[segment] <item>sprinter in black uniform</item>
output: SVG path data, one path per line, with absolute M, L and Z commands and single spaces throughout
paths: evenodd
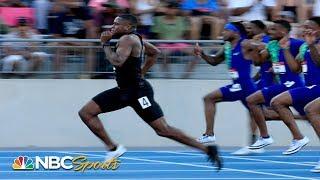
M 118 86 L 114 88 L 105 91 L 97 95 L 90 101 L 78 112 L 82 120 L 95 135 L 102 140 L 109 149 L 106 159 L 107 160 L 121 156 L 126 150 L 122 145 L 118 145 L 109 138 L 98 115 L 102 113 L 114 111 L 129 106 L 131 106 L 141 118 L 153 128 L 158 135 L 172 139 L 181 143 L 201 150 L 207 154 L 209 159 L 214 163 L 216 162 L 218 169 L 221 169 L 222 165 L 216 146 L 205 146 L 185 134 L 181 131 L 167 124 L 160 107 L 155 101 L 153 95 L 153 90 L 151 86 L 143 77 L 148 70 L 154 63 L 160 51 L 150 43 L 142 41 L 141 36 L 135 33 L 137 25 L 137 19 L 133 16 L 128 14 L 119 16 L 115 19 L 112 29 L 101 34 L 101 42 L 107 58 L 115 68 L 116 81 Z M 115 35 L 120 37 L 114 53 L 110 47 L 110 39 Z M 142 58 L 144 53 L 147 55 L 146 60 L 141 70 Z

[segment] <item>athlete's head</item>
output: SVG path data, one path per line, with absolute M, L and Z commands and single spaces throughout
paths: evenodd
M 128 14 L 123 14 L 125 15 L 121 15 L 115 18 L 113 25 L 110 31 L 114 33 L 114 35 L 118 35 L 127 34 L 136 30 L 138 22 L 137 18 L 135 16 Z
M 226 41 L 232 41 L 237 38 L 246 38 L 247 34 L 244 25 L 240 22 L 230 22 L 232 23 L 228 23 L 224 26 L 223 35 L 223 39 Z
M 266 29 L 266 25 L 260 20 L 252 20 L 254 21 L 247 22 L 245 25 L 245 26 L 247 33 L 248 37 L 251 38 L 256 35 L 258 34 L 265 33 Z
M 303 31 L 305 32 L 310 31 L 315 32 L 319 32 L 317 33 L 316 34 L 319 39 L 320 33 L 320 17 L 318 16 L 314 16 L 316 17 L 311 17 L 310 19 L 305 21 L 303 25 Z
M 279 40 L 288 35 L 291 30 L 291 26 L 289 22 L 285 20 L 275 20 L 272 25 L 269 27 L 268 32 L 271 38 L 271 39 L 275 40 Z

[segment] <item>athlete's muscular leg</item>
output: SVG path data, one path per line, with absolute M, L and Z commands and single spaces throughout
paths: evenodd
M 306 105 L 304 109 L 306 113 L 307 117 L 309 120 L 311 124 L 320 139 L 320 98 L 318 98 L 314 100 Z
M 253 116 L 252 113 L 249 113 L 250 118 L 250 122 L 248 123 L 250 123 L 251 135 L 250 140 L 252 144 L 256 141 L 256 132 L 258 128 Z
M 214 91 L 213 92 L 208 94 L 203 98 L 204 104 L 205 113 L 206 125 L 206 130 L 205 134 L 210 135 L 214 134 L 214 121 L 216 110 L 216 103 L 221 101 L 223 97 L 223 95 L 220 89 Z
M 273 98 L 271 101 L 271 107 L 279 114 L 280 118 L 285 124 L 288 127 L 292 134 L 294 139 L 303 139 L 303 136 L 300 131 L 297 125 L 293 115 L 290 109 L 289 108 L 290 105 L 292 105 L 292 98 L 289 92 L 287 91 L 286 91 Z
M 201 150 L 207 153 L 207 147 L 200 143 L 195 140 L 195 138 L 190 137 L 180 130 L 167 124 L 167 123 L 164 117 L 162 117 L 149 123 L 149 124 L 155 131 L 159 136 L 166 137 L 181 143 L 187 145 Z
M 82 120 L 86 125 L 99 139 L 103 141 L 106 146 L 110 149 L 114 149 L 116 146 L 116 145 L 110 138 L 105 130 L 103 125 L 101 121 L 98 116 L 101 112 L 102 112 L 100 108 L 95 102 L 91 100 L 83 107 L 81 109 L 78 114 Z
M 264 107 L 263 109 L 265 116 L 266 120 L 269 121 L 279 121 L 281 120 L 279 115 L 275 110 L 270 107 Z M 307 120 L 307 117 L 303 115 L 295 114 L 293 114 L 294 119 L 297 120 Z
M 260 90 L 252 94 L 246 98 L 247 102 L 247 104 L 258 127 L 260 131 L 260 135 L 263 137 L 269 137 L 265 119 L 264 113 L 261 106 L 265 101 L 264 97 L 261 91 Z

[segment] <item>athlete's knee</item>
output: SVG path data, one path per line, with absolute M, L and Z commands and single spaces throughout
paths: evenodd
M 206 103 L 216 103 L 216 98 L 210 95 L 207 95 L 203 97 L 203 101 Z
M 273 98 L 275 99 L 272 99 L 270 104 L 273 109 L 277 111 L 278 110 L 282 108 L 286 107 L 285 103 L 279 99 L 277 98 Z
M 86 107 L 82 107 L 78 112 L 79 117 L 80 117 L 83 122 L 87 122 L 93 117 L 92 113 L 90 113 L 88 109 Z
M 308 105 L 304 107 L 304 110 L 307 116 L 319 115 L 320 113 L 318 111 L 317 107 L 310 105 Z
M 257 105 L 257 104 L 254 96 L 248 96 L 246 99 L 247 105 L 250 109 L 251 108 Z
M 158 136 L 165 137 L 172 137 L 173 135 L 171 126 L 167 125 L 164 126 L 160 127 L 162 128 L 155 128 L 155 132 L 156 132 Z

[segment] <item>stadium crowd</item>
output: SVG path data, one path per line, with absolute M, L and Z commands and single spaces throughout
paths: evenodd
M 59 0 L 0 0 L 0 34 L 5 38 L 55 38 L 64 38 L 91 39 L 98 38 L 103 31 L 111 27 L 113 20 L 117 15 L 125 13 L 130 13 L 138 17 L 139 21 L 139 27 L 137 31 L 147 39 L 178 40 L 204 40 L 221 39 L 221 33 L 226 22 L 231 21 L 247 21 L 259 19 L 265 21 L 270 21 L 278 19 L 284 19 L 294 24 L 292 34 L 293 37 L 299 37 L 299 24 L 313 15 L 320 15 L 320 0 L 239 0 L 235 1 L 229 0 L 179 0 L 177 1 L 169 0 L 71 0 L 67 1 Z M 48 53 L 41 52 L 24 47 L 32 43 L 4 42 L 5 47 L 1 54 L 3 60 L 1 69 L 4 71 L 12 71 L 17 67 L 16 69 L 24 71 L 36 71 L 41 67 L 41 63 L 48 55 Z M 166 56 L 178 52 L 188 55 L 192 53 L 189 43 L 162 43 L 158 45 Z M 55 54 L 53 64 L 53 71 L 60 71 L 62 68 L 63 58 L 69 53 L 60 48 L 58 48 L 49 54 Z M 88 50 L 84 52 L 81 48 L 78 52 L 84 54 L 86 58 L 86 66 L 84 71 L 93 71 L 99 63 L 91 60 L 97 58 L 97 53 Z M 85 44 L 72 42 L 56 43 L 49 44 L 54 46 L 69 47 L 84 45 L 90 46 L 90 43 Z M 191 72 L 199 60 L 192 60 L 186 69 L 187 72 Z M 163 62 L 162 71 L 168 71 L 167 59 L 163 57 Z M 13 51 L 19 51 L 21 54 L 12 54 Z M 182 77 L 188 78 L 187 73 Z M 72 53 L 76 53 L 75 47 Z

